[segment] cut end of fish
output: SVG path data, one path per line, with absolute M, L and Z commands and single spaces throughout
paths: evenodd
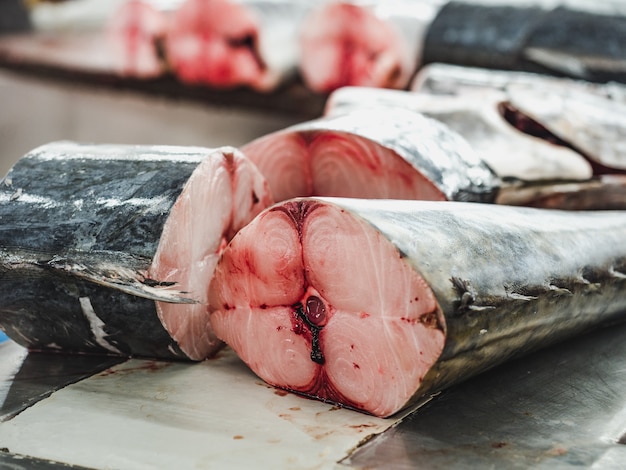
M 242 147 L 244 154 L 253 161 L 268 181 L 274 201 L 282 201 L 296 197 L 321 196 L 431 200 L 447 200 L 445 194 L 413 166 L 391 149 L 359 135 L 333 130 L 285 130 L 266 135 Z
M 206 289 L 213 274 L 219 255 L 233 235 L 271 202 L 267 183 L 251 162 L 235 149 L 222 148 L 209 155 L 198 167 L 191 176 L 173 207 L 167 220 L 149 274 L 151 278 L 162 284 L 171 284 L 173 289 L 187 293 L 196 303 L 188 304 L 157 302 L 157 310 L 163 325 L 182 350 L 190 359 L 201 360 L 213 354 L 223 346 L 210 327 L 207 305 Z
M 243 86 L 249 86 L 258 90 L 270 90 L 278 79 L 267 68 L 259 50 L 259 22 L 251 10 L 241 3 L 227 0 L 187 0 L 174 14 L 165 44 L 168 59 L 174 72 L 181 81 L 192 84 L 204 84 L 217 88 L 227 89 Z
M 303 78 L 308 87 L 317 92 L 329 92 L 341 87 L 350 85 L 392 88 L 403 88 L 408 84 L 410 72 L 410 64 L 399 36 L 390 24 L 378 18 L 371 8 L 346 2 L 332 2 L 313 11 L 302 26 L 300 67 Z
M 295 199 L 276 205 L 264 212 L 238 233 L 224 251 L 209 288 L 211 323 L 217 335 L 234 349 L 255 373 L 268 383 L 278 387 L 383 417 L 392 415 L 406 406 L 419 390 L 422 380 L 441 354 L 445 340 L 445 322 L 432 290 L 392 243 L 365 221 L 332 204 L 312 199 Z
M 134 0 L 125 2 L 117 9 L 108 25 L 108 42 L 112 52 L 111 56 L 115 58 L 114 67 L 119 75 L 141 78 L 154 78 L 165 73 L 166 65 L 163 59 L 162 43 L 167 29 L 167 20 L 166 15 L 144 0 Z

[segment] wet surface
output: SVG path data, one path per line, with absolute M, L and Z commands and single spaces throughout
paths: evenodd
M 444 392 L 395 426 L 369 440 L 341 462 L 342 466 L 358 468 L 480 468 L 545 468 L 568 469 L 597 467 L 605 469 L 621 468 L 626 456 L 626 446 L 622 445 L 626 431 L 626 369 L 623 358 L 626 354 L 626 323 L 599 330 L 504 365 Z M 47 397 L 52 392 L 115 363 L 116 358 L 30 354 L 9 340 L 0 345 L 0 426 L 34 403 Z M 153 361 L 142 361 L 140 369 L 129 364 L 108 369 L 98 375 L 100 394 L 106 389 L 103 380 L 115 379 L 121 402 L 128 398 L 123 391 L 125 382 L 139 383 L 137 374 L 148 374 L 158 382 L 163 374 L 184 374 L 187 368 Z M 321 426 L 317 419 L 305 419 L 298 415 L 306 408 L 319 406 L 318 402 L 295 398 L 292 394 L 260 384 L 279 400 L 296 400 L 278 414 L 281 419 L 325 435 L 332 431 L 332 424 Z M 0 467 L 46 469 L 67 468 L 65 464 L 26 457 L 3 447 L 0 451 Z M 255 441 L 250 432 L 233 432 L 233 441 Z M 178 401 L 173 389 L 169 389 L 167 401 Z M 95 386 L 85 384 L 80 387 L 83 394 Z M 85 410 L 76 409 L 77 417 Z M 154 412 L 160 408 L 156 402 Z M 153 387 L 150 381 L 144 386 Z
M 626 458 L 626 447 L 620 443 L 626 429 L 626 365 L 623 359 L 626 353 L 626 325 L 617 325 L 577 338 L 504 365 L 445 392 L 386 433 L 375 437 L 342 463 L 353 467 L 386 468 L 393 462 L 393 468 L 548 468 L 567 469 L 596 467 L 605 469 L 622 468 Z
M 10 340 L 0 343 L 0 423 L 9 420 L 27 408 L 67 385 L 74 383 L 124 361 L 124 359 L 115 357 L 34 353 L 28 354 L 26 350 Z

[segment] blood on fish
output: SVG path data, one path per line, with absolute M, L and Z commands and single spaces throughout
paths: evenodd
M 306 304 L 306 317 L 312 324 L 317 326 L 321 326 L 325 323 L 327 314 L 325 305 L 317 296 L 312 296 L 307 299 Z

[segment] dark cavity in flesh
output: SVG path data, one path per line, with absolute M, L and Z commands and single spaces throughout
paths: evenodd
M 301 319 L 308 328 L 311 334 L 311 352 L 310 356 L 312 361 L 320 365 L 324 364 L 325 359 L 320 347 L 319 340 L 319 335 L 326 317 L 326 310 L 322 301 L 317 296 L 310 296 L 306 302 L 306 307 L 301 303 L 297 303 L 293 305 L 295 311 L 298 318 Z
M 574 145 L 562 139 L 554 134 L 540 123 L 522 112 L 516 108 L 509 102 L 501 102 L 498 107 L 500 113 L 504 120 L 517 130 L 528 135 L 544 140 L 554 145 L 562 146 L 570 149 L 584 157 L 590 163 L 594 175 L 613 174 L 626 174 L 625 170 L 608 167 L 598 162 L 591 156 Z
M 244 48 L 248 49 L 252 57 L 255 61 L 260 70 L 265 70 L 267 66 L 264 61 L 259 52 L 257 35 L 252 32 L 240 37 L 231 37 L 226 39 L 227 44 L 234 49 Z

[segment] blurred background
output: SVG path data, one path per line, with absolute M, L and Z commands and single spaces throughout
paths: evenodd
M 626 2 L 619 0 L 421 0 L 357 1 L 275 0 L 271 2 L 231 0 L 0 0 L 0 176 L 24 153 L 47 142 L 65 139 L 97 143 L 122 143 L 221 146 L 239 146 L 265 134 L 321 115 L 329 93 L 343 86 L 365 86 L 409 90 L 416 74 L 431 62 L 514 71 L 527 71 L 597 83 L 626 82 Z

